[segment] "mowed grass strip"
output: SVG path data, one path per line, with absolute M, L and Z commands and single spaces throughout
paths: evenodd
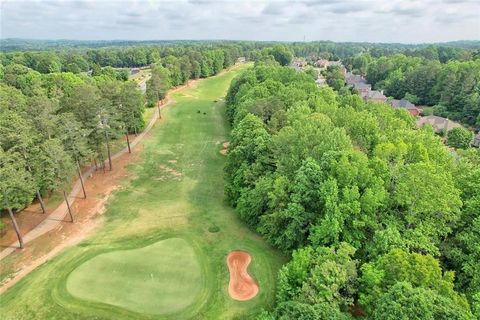
M 163 121 L 154 127 L 144 142 L 140 161 L 129 168 L 134 177 L 112 194 L 103 217 L 104 223 L 95 234 L 80 244 L 67 250 L 32 273 L 0 297 L 0 315 L 5 319 L 182 319 L 253 319 L 260 310 L 273 305 L 277 271 L 285 261 L 284 257 L 238 219 L 234 211 L 224 200 L 224 168 L 226 157 L 218 152 L 223 148 L 221 143 L 229 139 L 223 98 L 233 77 L 249 66 L 244 65 L 235 67 L 222 75 L 206 79 L 173 94 L 174 102 L 162 111 Z M 171 302 L 171 314 L 154 314 L 146 310 L 138 312 L 123 301 L 122 305 L 77 297 L 67 287 L 70 275 L 82 265 L 99 255 L 120 250 L 138 249 L 169 238 L 183 238 L 193 247 L 201 270 L 203 285 L 193 302 L 174 312 L 177 302 Z M 244 250 L 252 256 L 249 272 L 259 285 L 259 293 L 251 300 L 242 302 L 231 299 L 228 293 L 229 272 L 226 263 L 226 257 L 231 250 Z M 157 295 L 150 295 L 142 302 L 151 306 L 156 303 Z M 148 261 L 157 258 L 150 255 L 142 255 L 141 262 L 150 265 Z M 129 279 L 125 276 L 121 279 L 128 283 Z
M 67 280 L 67 289 L 73 296 L 83 299 L 119 306 L 139 313 L 156 314 L 163 314 L 174 313 L 187 307 L 195 301 L 202 288 L 203 284 L 201 269 L 193 248 L 182 238 L 170 238 L 139 249 L 119 250 L 101 254 L 82 264 L 70 274 Z

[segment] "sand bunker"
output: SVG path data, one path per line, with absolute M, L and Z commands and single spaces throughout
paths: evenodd
M 225 142 L 221 145 L 223 145 L 223 149 L 219 151 L 222 155 L 226 155 L 228 151 L 228 149 L 230 142 L 228 141 Z
M 229 294 L 232 298 L 236 300 L 243 301 L 249 300 L 256 296 L 258 292 L 258 286 L 255 281 L 248 273 L 247 268 L 251 261 L 251 257 L 248 253 L 241 251 L 232 251 L 227 257 L 227 263 L 230 273 L 229 290 Z

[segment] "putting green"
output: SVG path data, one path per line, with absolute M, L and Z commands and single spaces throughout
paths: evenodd
M 170 238 L 139 249 L 127 250 L 120 250 L 101 254 L 87 261 L 74 270 L 67 279 L 67 290 L 74 296 L 81 299 L 113 305 L 128 309 L 135 312 L 151 314 L 167 314 L 180 311 L 192 304 L 203 287 L 203 277 L 200 266 L 193 248 L 182 238 Z

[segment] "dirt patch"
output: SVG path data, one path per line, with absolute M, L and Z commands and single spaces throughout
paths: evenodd
M 235 300 L 242 301 L 250 300 L 257 295 L 259 289 L 257 284 L 253 278 L 248 274 L 247 268 L 251 261 L 251 257 L 248 253 L 241 251 L 231 251 L 227 257 L 227 264 L 229 269 L 230 275 L 229 287 L 228 289 L 230 297 Z
M 168 175 L 178 178 L 182 176 L 182 173 L 172 168 L 165 165 L 160 165 L 160 170 Z M 165 177 L 162 174 L 161 178 Z M 163 180 L 162 178 L 161 180 Z
M 231 142 L 227 141 L 222 144 L 223 148 L 223 149 L 219 151 L 222 155 L 226 155 L 228 151 L 228 146 L 229 148 L 230 143 Z

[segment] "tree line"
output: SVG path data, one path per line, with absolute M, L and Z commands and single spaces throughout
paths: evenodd
M 142 67 L 157 63 L 161 60 L 164 61 L 180 59 L 182 64 L 191 64 L 190 68 L 197 72 L 200 66 L 204 65 L 203 75 L 197 74 L 204 77 L 210 72 L 208 69 L 213 62 L 211 60 L 217 61 L 221 58 L 216 55 L 221 55 L 226 64 L 231 64 L 240 56 L 248 52 L 251 46 L 247 44 L 243 45 L 235 44 L 230 45 L 222 44 L 217 45 L 207 44 L 184 44 L 186 45 L 154 46 L 140 46 L 115 48 L 83 49 L 75 49 L 55 51 L 24 51 L 4 52 L 0 53 L 0 62 L 5 67 L 12 64 L 24 66 L 42 73 L 65 72 L 79 73 L 104 67 L 123 68 Z
M 0 211 L 7 210 L 14 221 L 14 212 L 23 209 L 35 200 L 40 202 L 42 210 L 46 211 L 43 198 L 54 190 L 61 190 L 69 206 L 67 194 L 75 175 L 81 176 L 80 167 L 93 162 L 98 169 L 104 170 L 107 159 L 109 164 L 108 169 L 112 170 L 111 153 L 111 142 L 125 135 L 129 146 L 128 134 L 141 132 L 146 125 L 142 115 L 146 104 L 149 108 L 165 97 L 170 87 L 182 84 L 191 79 L 212 76 L 233 64 L 239 54 L 236 48 L 212 48 L 202 51 L 193 51 L 186 55 L 175 46 L 167 56 L 152 60 L 151 69 L 151 78 L 147 81 L 145 97 L 135 81 L 127 81 L 128 73 L 116 70 L 110 66 L 94 68 L 90 74 L 85 73 L 61 72 L 57 69 L 46 68 L 43 73 L 24 65 L 22 60 L 16 60 L 17 53 L 13 54 L 14 59 L 5 65 L 0 65 L 0 181 Z M 61 59 L 57 53 L 49 51 L 40 53 L 52 59 Z M 27 59 L 31 53 L 25 52 L 21 56 Z M 21 238 L 16 223 L 14 223 L 21 244 Z M 72 222 L 76 219 L 69 209 Z M 84 197 L 88 196 L 83 188 Z
M 478 149 L 459 150 L 455 158 L 430 127 L 416 128 L 414 119 L 405 110 L 393 109 L 387 105 L 363 101 L 358 95 L 345 93 L 340 95 L 328 87 L 318 88 L 310 75 L 273 64 L 258 62 L 255 67 L 245 72 L 233 80 L 226 97 L 227 116 L 233 127 L 225 171 L 226 177 L 225 195 L 244 222 L 263 235 L 268 242 L 292 256 L 278 274 L 276 308 L 261 314 L 258 319 L 349 319 L 355 316 L 365 316 L 372 319 L 472 319 L 480 315 L 479 241 L 480 205 L 480 153 Z

